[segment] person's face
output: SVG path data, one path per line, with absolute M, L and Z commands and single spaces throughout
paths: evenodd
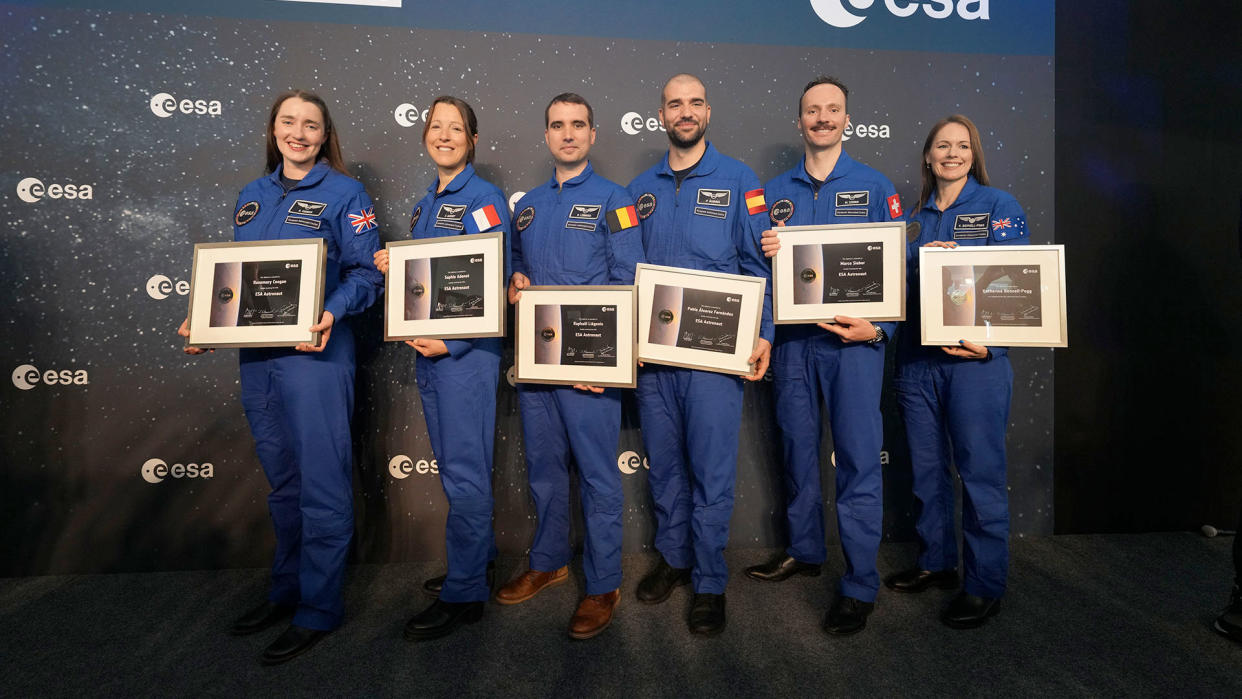
M 589 151 L 595 140 L 596 130 L 589 122 L 588 110 L 583 104 L 556 102 L 551 105 L 548 111 L 548 120 L 545 132 L 545 140 L 557 164 L 563 167 L 571 168 L 581 164 L 587 159 Z
M 965 178 L 970 171 L 973 161 L 969 132 L 964 125 L 954 122 L 950 122 L 940 129 L 933 138 L 930 149 L 925 155 L 925 162 L 930 166 L 933 173 L 941 183 L 951 183 Z
M 308 171 L 317 160 L 322 145 L 327 137 L 320 108 L 314 104 L 296 97 L 292 97 L 285 100 L 278 109 L 273 128 L 273 134 L 279 151 L 283 158 L 285 170 Z
M 663 93 L 663 104 L 659 111 L 660 118 L 666 130 L 671 143 L 680 148 L 688 148 L 694 146 L 704 137 L 710 118 L 711 109 L 705 97 L 705 88 L 699 81 L 691 79 L 679 79 L 666 84 Z
M 470 142 L 477 142 L 477 136 L 471 136 L 460 112 L 454 104 L 440 103 L 435 105 L 428 121 L 428 128 L 425 139 L 425 148 L 438 167 L 448 170 L 462 169 L 467 162 Z
M 813 87 L 802 96 L 800 109 L 799 130 L 808 149 L 820 150 L 835 147 L 841 142 L 845 128 L 849 122 L 849 117 L 846 111 L 846 96 L 840 88 L 831 84 L 821 84 Z

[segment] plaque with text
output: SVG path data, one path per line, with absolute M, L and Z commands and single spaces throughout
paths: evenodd
M 875 321 L 899 321 L 905 318 L 905 262 L 906 246 L 904 221 L 869 223 L 781 227 L 774 229 L 779 233 L 781 248 L 773 258 L 773 306 L 774 322 L 780 324 L 831 322 L 837 314 Z
M 515 310 L 515 344 L 516 378 L 517 382 L 627 387 L 636 386 L 636 291 L 634 286 L 532 286 L 522 291 Z
M 919 249 L 921 333 L 923 345 L 954 346 L 962 339 L 988 346 L 1066 347 L 1067 343 L 1066 297 L 1064 267 L 1064 245 L 999 245 L 995 246 L 970 246 L 955 248 L 924 247 Z
M 437 339 L 499 336 L 504 334 L 504 254 L 502 233 L 493 232 L 481 234 L 442 237 L 387 243 L 390 268 L 386 278 L 385 313 L 385 339 L 390 341 L 429 338 Z
M 319 334 L 308 331 L 320 318 L 323 303 L 326 248 L 322 238 L 199 244 L 195 246 L 190 285 L 187 345 L 205 348 L 294 346 L 301 343 L 318 344 Z
M 748 375 L 753 371 L 748 361 L 756 345 L 762 316 L 766 280 L 762 278 L 644 264 L 638 264 L 636 276 L 638 296 L 639 360 L 731 374 Z

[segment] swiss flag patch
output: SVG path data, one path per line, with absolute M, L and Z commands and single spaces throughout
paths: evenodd
M 898 194 L 895 194 L 888 197 L 886 201 L 891 218 L 895 220 L 902 217 L 903 213 Z

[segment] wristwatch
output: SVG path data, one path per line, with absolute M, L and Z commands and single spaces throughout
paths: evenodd
M 876 334 L 873 339 L 866 341 L 866 344 L 877 344 L 886 340 L 887 340 L 887 336 L 883 328 L 878 325 L 874 325 L 874 327 Z

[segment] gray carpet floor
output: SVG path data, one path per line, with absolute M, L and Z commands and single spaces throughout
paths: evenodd
M 866 630 L 848 638 L 828 637 L 819 628 L 841 563 L 830 560 L 823 576 L 767 585 L 745 579 L 740 569 L 769 557 L 771 550 L 738 550 L 729 552 L 728 629 L 716 638 L 693 637 L 686 628 L 690 589 L 681 587 L 665 605 L 647 606 L 636 602 L 632 589 L 655 559 L 651 555 L 626 556 L 622 603 L 611 628 L 585 643 L 568 639 L 565 628 L 582 591 L 581 574 L 519 606 L 489 604 L 482 621 L 441 640 L 414 644 L 401 640 L 403 621 L 431 601 L 417 590 L 422 579 L 441 571 L 438 563 L 353 566 L 348 574 L 346 623 L 306 655 L 278 667 L 261 667 L 256 658 L 281 628 L 239 639 L 225 633 L 232 620 L 264 596 L 267 573 L 253 570 L 41 577 L 0 580 L 0 696 L 391 696 L 1021 696 L 1242 697 L 1242 646 L 1212 633 L 1209 624 L 1226 601 L 1231 578 L 1230 539 L 1207 539 L 1187 532 L 1137 535 L 1062 536 L 1015 540 L 1008 596 L 1000 614 L 979 630 L 955 631 L 940 624 L 936 613 L 952 593 L 942 590 L 906 596 L 882 590 Z M 883 573 L 906 567 L 915 553 L 909 544 L 885 544 L 879 557 Z M 500 560 L 501 580 L 518 572 L 523 560 Z

